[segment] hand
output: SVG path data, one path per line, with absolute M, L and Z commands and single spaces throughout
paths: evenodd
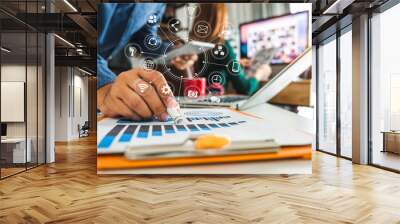
M 181 70 L 185 70 L 185 69 L 190 67 L 194 65 L 194 63 L 198 60 L 198 56 L 195 54 L 191 55 L 186 55 L 177 57 L 173 59 L 172 59 L 170 63 L 175 66 L 176 69 Z
M 250 77 L 254 77 L 255 78 L 259 81 L 267 81 L 269 78 L 272 72 L 270 65 L 266 64 L 264 64 L 257 69 L 255 73 L 250 75 Z
M 244 68 L 249 68 L 251 65 L 251 63 L 249 59 L 245 58 L 241 59 L 240 60 L 240 65 Z
M 122 117 L 129 118 L 136 121 L 151 118 L 155 116 L 164 121 L 168 119 L 168 115 L 166 111 L 166 105 L 173 103 L 177 103 L 165 79 L 162 74 L 153 70 L 137 69 L 133 69 L 121 73 L 113 83 L 103 86 L 97 90 L 97 105 L 99 110 L 105 115 L 111 117 Z

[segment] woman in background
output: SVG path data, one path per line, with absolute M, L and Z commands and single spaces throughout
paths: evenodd
M 209 80 L 209 76 L 217 73 L 223 76 L 224 83 L 220 83 L 226 90 L 231 83 L 238 94 L 251 95 L 258 90 L 259 86 L 260 80 L 267 80 L 271 72 L 269 65 L 263 66 L 252 74 L 245 74 L 243 68 L 239 67 L 239 71 L 234 73 L 231 72 L 227 69 L 233 69 L 228 66 L 232 61 L 237 60 L 237 56 L 234 51 L 234 50 L 229 41 L 224 40 L 224 34 L 228 26 L 228 11 L 226 5 L 223 3 L 215 3 L 205 4 L 201 3 L 199 6 L 197 15 L 194 20 L 192 29 L 190 33 L 190 39 L 198 41 L 214 43 L 216 46 L 209 54 L 207 62 L 207 67 L 201 75 Z M 211 29 L 206 37 L 202 37 L 195 31 L 197 24 L 201 24 L 203 22 L 207 22 L 210 26 Z M 200 63 L 204 60 L 203 56 L 199 55 L 199 58 L 194 66 L 194 71 L 200 71 Z M 224 55 L 219 57 L 214 57 L 213 52 L 219 50 L 224 51 Z M 217 55 L 219 52 L 215 52 Z

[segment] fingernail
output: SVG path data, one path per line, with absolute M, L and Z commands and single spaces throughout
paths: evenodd
M 171 96 L 167 98 L 166 102 L 166 106 L 169 107 L 177 107 L 175 106 L 179 105 L 176 100 L 175 97 Z
M 164 112 L 164 114 L 163 112 L 160 116 L 161 121 L 167 121 L 169 117 L 169 115 L 168 114 Z

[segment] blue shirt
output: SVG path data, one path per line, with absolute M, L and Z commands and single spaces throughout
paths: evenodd
M 151 26 L 147 24 L 147 20 L 151 15 L 155 15 L 160 21 L 165 10 L 165 4 L 161 3 L 105 3 L 98 6 L 98 27 L 99 33 L 97 46 L 97 76 L 98 80 L 97 84 L 97 88 L 99 88 L 114 81 L 117 75 L 108 67 L 108 60 L 120 52 L 124 50 L 125 46 L 132 40 L 141 40 L 136 43 L 141 47 L 143 47 L 143 41 L 148 34 L 157 35 L 157 26 Z

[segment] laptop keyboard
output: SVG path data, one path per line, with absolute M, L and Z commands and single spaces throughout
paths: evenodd
M 247 96 L 240 96 L 237 95 L 233 96 L 224 96 L 219 98 L 220 101 L 218 102 L 223 103 L 230 103 L 238 101 L 247 99 L 249 97 Z M 214 100 L 210 98 L 208 98 L 200 100 L 200 102 L 209 102 L 214 103 Z

